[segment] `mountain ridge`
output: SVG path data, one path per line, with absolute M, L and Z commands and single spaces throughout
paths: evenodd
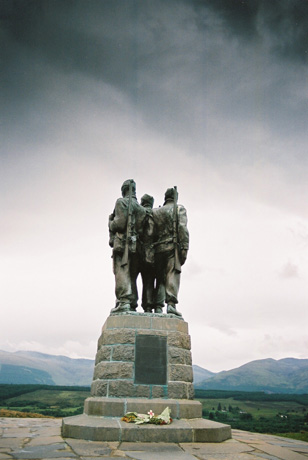
M 197 365 L 193 365 L 194 385 L 196 389 L 202 389 L 244 391 L 260 391 L 278 393 L 308 393 L 308 359 L 298 359 L 289 357 L 278 360 L 271 358 L 255 360 L 231 370 L 214 373 Z M 79 386 L 90 386 L 92 381 L 94 366 L 94 360 L 83 358 L 72 358 L 62 355 L 54 355 L 32 351 L 22 351 L 12 352 L 0 351 L 0 383 L 33 383 Z
M 26 367 L 28 372 L 37 375 L 34 371 L 41 370 L 41 380 L 39 383 L 45 383 L 52 381 L 55 385 L 90 386 L 92 381 L 94 366 L 94 360 L 79 358 L 75 359 L 60 355 L 52 355 L 38 352 L 28 351 L 6 352 L 0 350 L 0 383 L 18 383 L 14 381 L 8 382 L 8 371 L 13 372 L 16 378 L 22 379 L 22 375 L 18 377 L 18 367 Z M 6 368 L 5 365 L 11 365 L 10 369 Z M 38 383 L 35 381 L 30 381 L 27 383 Z
M 278 360 L 270 358 L 252 361 L 232 370 L 219 372 L 210 378 L 197 383 L 196 388 L 201 389 L 229 390 L 248 391 L 261 391 L 279 393 L 308 393 L 308 359 L 298 359 L 289 357 Z

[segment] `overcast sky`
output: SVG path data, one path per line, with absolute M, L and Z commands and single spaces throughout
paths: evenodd
M 186 207 L 191 241 L 187 262 L 183 268 L 178 307 L 189 325 L 194 363 L 215 372 L 230 369 L 256 359 L 293 357 L 308 358 L 308 71 L 308 0 L 302 0 L 124 0 L 1 0 L 1 94 L 0 243 L 1 321 L 0 350 L 32 350 L 75 357 L 94 358 L 100 330 L 114 304 L 114 281 L 107 223 L 124 180 L 134 178 L 137 184 L 137 198 L 148 192 L 155 197 L 154 206 L 162 205 L 166 188 L 178 185 L 180 203 Z

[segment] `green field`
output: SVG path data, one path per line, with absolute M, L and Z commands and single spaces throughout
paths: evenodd
M 267 394 L 260 392 L 234 392 L 207 390 L 196 390 L 196 398 L 202 403 L 203 413 L 203 417 L 209 419 L 224 423 L 228 423 L 233 428 L 249 431 L 284 435 L 298 439 L 308 441 L 308 395 L 271 394 Z
M 223 410 L 228 410 L 230 405 L 234 410 L 237 406 L 242 412 L 246 412 L 252 414 L 253 417 L 270 417 L 274 416 L 278 414 L 292 414 L 303 415 L 306 410 L 304 406 L 296 402 L 286 401 L 277 402 L 275 401 L 272 402 L 268 401 L 260 401 L 256 402 L 247 400 L 248 401 L 239 401 L 231 397 L 232 398 L 221 399 L 223 398 L 213 399 L 199 399 L 202 403 L 203 410 L 212 411 L 216 411 L 219 404 L 220 404 Z
M 6 409 L 14 411 L 30 412 L 57 417 L 63 417 L 81 414 L 83 411 L 84 400 L 91 394 L 89 388 L 77 387 L 62 387 L 43 385 L 0 385 L 0 409 Z

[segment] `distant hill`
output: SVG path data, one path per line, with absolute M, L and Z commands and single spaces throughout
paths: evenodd
M 253 361 L 238 368 L 231 370 L 218 373 L 211 377 L 196 384 L 196 387 L 202 389 L 229 390 L 250 391 L 261 391 L 279 393 L 308 393 L 308 359 L 302 359 L 286 358 L 281 360 L 267 359 Z
M 0 364 L 0 384 L 39 384 L 56 385 L 49 373 L 45 371 L 33 368 L 22 366 L 18 366 L 7 364 Z
M 74 359 L 63 356 L 52 355 L 28 351 L 8 352 L 0 351 L 0 383 L 13 383 L 44 384 L 67 385 L 90 386 L 92 381 L 94 366 L 94 360 L 86 359 Z
M 197 365 L 193 365 L 193 381 L 194 385 L 198 385 L 197 384 L 210 378 L 216 374 L 203 368 Z
M 215 373 L 209 371 L 197 365 L 193 365 L 194 384 L 195 388 L 202 389 L 252 391 L 261 391 L 277 393 L 308 393 L 308 359 L 285 358 L 280 360 L 268 359 L 254 361 L 232 370 Z M 8 352 L 0 351 L 0 383 L 64 385 L 79 386 L 91 386 L 94 367 L 94 360 L 86 359 L 77 359 L 28 351 Z
M 74 359 L 63 356 L 52 355 L 29 351 L 8 352 L 0 351 L 0 384 L 8 383 L 17 384 L 34 384 L 91 386 L 94 367 L 94 360 L 86 359 Z M 194 383 L 206 380 L 215 374 L 197 365 L 193 365 Z

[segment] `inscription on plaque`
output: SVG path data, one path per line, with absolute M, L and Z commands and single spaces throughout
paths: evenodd
M 135 384 L 144 384 L 165 385 L 167 382 L 167 337 L 148 335 L 141 335 L 136 337 L 135 372 Z

